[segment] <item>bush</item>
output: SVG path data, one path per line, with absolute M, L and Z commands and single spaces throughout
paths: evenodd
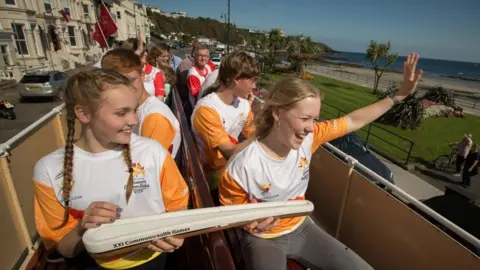
M 430 88 L 429 88 L 425 94 L 421 99 L 427 99 L 431 101 L 437 102 L 444 105 L 451 107 L 455 107 L 455 102 L 453 94 L 449 92 L 444 88 L 441 86 L 435 86 Z
M 389 111 L 379 118 L 378 122 L 385 124 L 391 125 L 405 129 L 410 129 L 414 130 L 420 127 L 423 117 L 424 112 L 422 104 L 419 101 L 414 95 L 410 95 L 401 103 L 394 105 Z

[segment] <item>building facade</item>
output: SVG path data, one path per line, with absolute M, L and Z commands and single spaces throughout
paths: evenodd
M 98 60 L 103 51 L 95 40 L 90 36 L 94 32 L 97 14 L 93 0 L 0 0 L 0 67 L 0 79 L 7 80 L 14 79 L 18 81 L 26 72 L 53 70 L 66 70 Z M 123 41 L 131 37 L 136 37 L 136 30 L 141 31 L 144 40 L 148 43 L 150 39 L 150 23 L 147 18 L 145 6 L 128 1 L 115 1 L 106 4 L 117 23 L 118 31 L 115 35 L 116 41 Z

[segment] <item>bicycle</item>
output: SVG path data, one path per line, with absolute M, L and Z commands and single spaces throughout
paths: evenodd
M 453 172 L 455 171 L 455 167 L 456 159 L 458 151 L 458 148 L 456 143 L 450 143 L 449 146 L 451 148 L 451 152 L 449 154 L 445 154 L 440 156 L 435 159 L 434 164 L 434 168 L 440 171 L 447 172 Z

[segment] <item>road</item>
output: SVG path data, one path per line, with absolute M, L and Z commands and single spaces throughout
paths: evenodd
M 31 101 L 24 103 L 19 103 L 19 90 L 17 84 L 11 88 L 0 90 L 0 100 L 5 99 L 15 105 L 14 111 L 17 117 L 15 120 L 0 119 L 0 144 L 3 143 L 50 111 L 52 109 L 62 103 L 62 101 L 51 101 L 43 100 Z M 82 67 L 75 70 L 66 71 L 70 76 L 81 70 L 88 69 L 88 65 L 87 67 Z

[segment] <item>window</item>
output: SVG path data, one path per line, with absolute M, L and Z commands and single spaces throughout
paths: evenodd
M 75 32 L 75 28 L 72 26 L 68 26 L 68 33 L 71 47 L 72 46 L 76 46 Z
M 0 45 L 0 52 L 1 54 L 5 65 L 11 65 L 9 52 L 8 45 Z
M 83 40 L 84 47 L 87 49 L 89 49 L 90 48 L 89 41 L 88 37 L 85 31 L 85 30 L 82 29 L 81 31 Z
M 87 18 L 89 18 L 89 6 L 85 4 L 82 4 L 83 8 L 84 17 Z
M 20 81 L 20 83 L 45 83 L 50 81 L 50 75 L 25 75 Z
M 44 0 L 44 4 L 45 12 L 48 13 L 52 13 L 52 6 L 51 1 L 53 0 Z
M 5 0 L 5 3 L 8 5 L 16 5 L 16 0 Z
M 117 14 L 117 18 L 120 19 L 121 19 L 121 13 L 122 12 L 118 11 L 115 13 Z
M 24 25 L 22 24 L 12 24 L 12 28 L 14 33 L 15 41 L 18 52 L 18 54 L 23 55 L 28 55 L 28 50 L 26 41 L 25 36 L 24 29 Z

